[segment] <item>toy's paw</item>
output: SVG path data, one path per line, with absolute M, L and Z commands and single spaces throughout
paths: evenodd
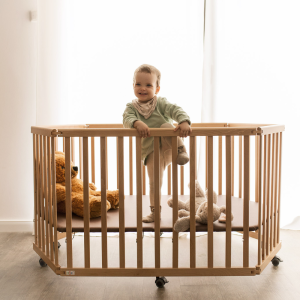
M 183 209 L 182 209 L 178 211 L 178 217 L 180 218 L 190 216 L 190 212 Z
M 168 203 L 169 207 L 173 207 L 173 199 L 171 198 L 167 200 L 167 205 Z
M 94 191 L 98 190 L 97 189 L 95 185 L 93 184 L 95 183 L 89 183 L 89 188 Z
M 182 218 L 177 220 L 174 225 L 174 230 L 177 232 L 183 232 L 189 229 L 190 227 L 190 217 L 184 217 Z

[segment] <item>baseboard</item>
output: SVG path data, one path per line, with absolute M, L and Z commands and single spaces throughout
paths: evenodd
M 33 232 L 33 221 L 0 221 L 0 232 Z

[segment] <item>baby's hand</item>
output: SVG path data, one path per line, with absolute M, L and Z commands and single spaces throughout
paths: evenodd
M 185 121 L 175 127 L 174 131 L 177 131 L 180 127 L 180 137 L 187 137 L 192 131 L 192 129 L 187 121 Z
M 135 121 L 134 124 L 134 128 L 136 128 L 140 136 L 141 137 L 143 138 L 150 137 L 150 130 L 149 128 L 144 122 L 140 121 Z

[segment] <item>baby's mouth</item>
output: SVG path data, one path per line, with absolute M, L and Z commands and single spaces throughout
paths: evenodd
M 140 93 L 140 95 L 147 95 L 147 93 Z

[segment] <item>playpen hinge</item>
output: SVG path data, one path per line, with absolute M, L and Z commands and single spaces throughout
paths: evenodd
M 63 134 L 63 132 L 59 131 L 56 129 L 54 129 L 53 131 L 52 129 L 51 136 L 58 136 Z

